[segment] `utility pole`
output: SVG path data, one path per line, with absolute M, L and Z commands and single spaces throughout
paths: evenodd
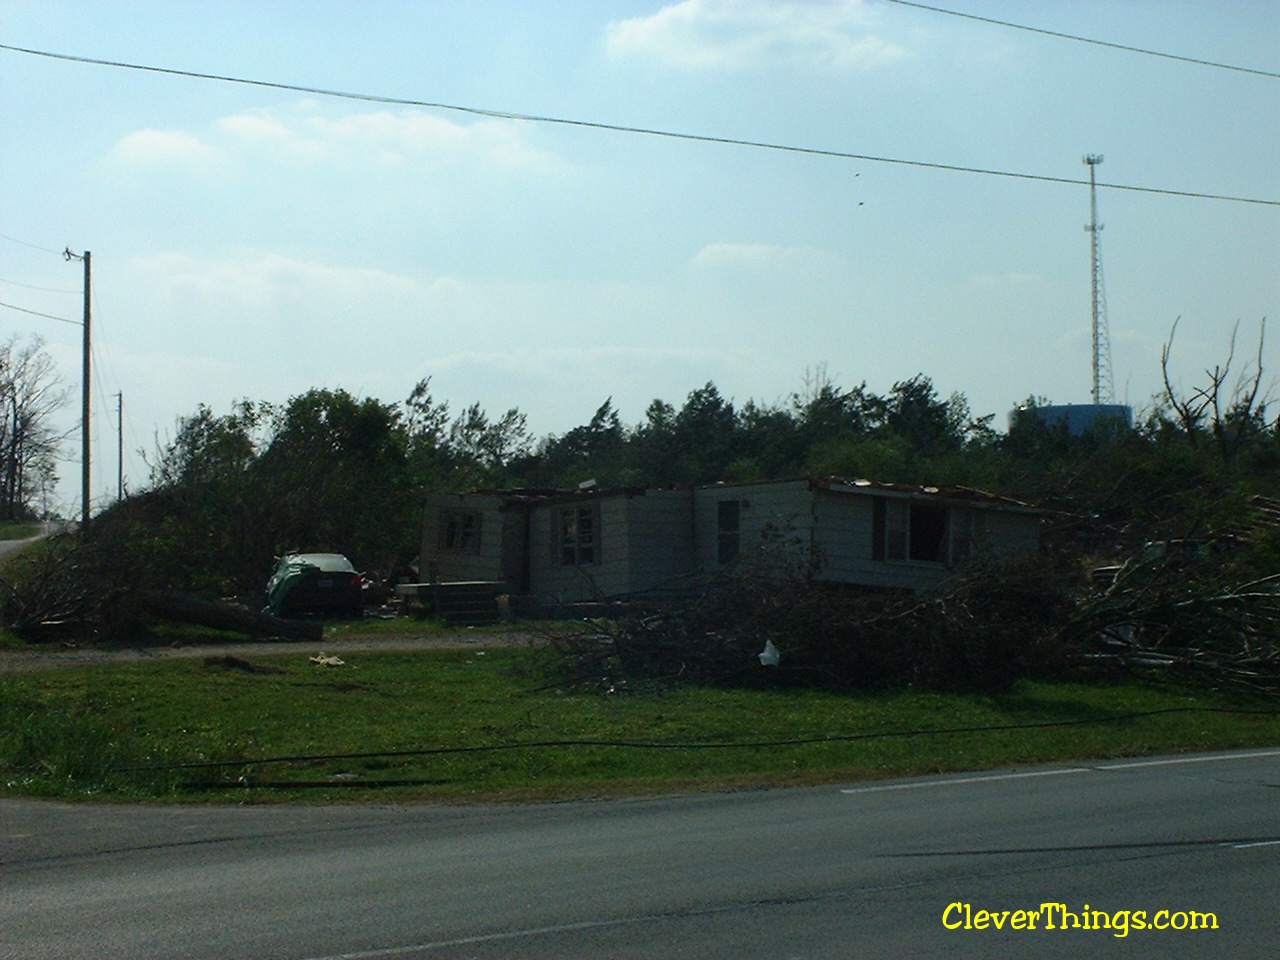
M 1099 235 L 1104 226 L 1098 223 L 1096 195 L 1096 166 L 1103 162 L 1103 155 L 1086 155 L 1082 161 L 1089 166 L 1091 223 L 1084 228 L 1091 233 L 1092 323 L 1092 368 L 1093 374 L 1092 399 L 1095 404 L 1109 404 L 1114 402 L 1109 333 L 1107 325 Z
M 90 323 L 91 317 L 91 251 L 86 251 L 81 255 L 73 254 L 68 247 L 64 251 L 64 258 L 68 261 L 76 258 L 84 263 L 83 302 L 82 414 L 81 419 L 82 445 L 82 525 L 87 525 L 90 517 L 90 383 L 91 371 L 90 367 L 91 343 Z
M 118 442 L 118 486 L 117 501 L 123 500 L 123 393 L 118 391 L 117 396 Z

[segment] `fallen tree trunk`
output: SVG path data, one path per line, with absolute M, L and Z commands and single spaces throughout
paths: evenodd
M 324 625 L 318 622 L 288 620 L 225 603 L 205 601 L 180 594 L 158 591 L 144 591 L 141 598 L 147 611 L 164 619 L 246 634 L 255 638 L 276 638 L 314 642 L 320 642 Z

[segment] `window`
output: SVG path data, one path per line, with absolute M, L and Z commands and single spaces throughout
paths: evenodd
M 724 565 L 730 563 L 738 557 L 740 550 L 740 527 L 742 502 L 738 500 L 724 500 L 717 503 L 718 543 L 717 558 L 719 564 Z
M 974 545 L 981 528 L 981 518 L 970 508 L 956 508 L 951 511 L 949 519 L 951 538 L 951 562 L 959 562 L 968 558 L 974 551 Z
M 949 511 L 945 505 L 880 497 L 873 501 L 873 514 L 871 555 L 873 560 L 896 562 L 906 561 L 944 563 L 948 561 Z
M 439 545 L 442 550 L 479 554 L 480 547 L 481 514 L 477 512 L 445 509 L 440 511 L 439 526 Z
M 916 561 L 943 563 L 947 561 L 947 544 L 948 540 L 947 507 L 932 503 L 912 503 L 910 507 L 908 544 L 909 548 L 909 560 Z
M 554 517 L 553 541 L 560 566 L 577 566 L 600 563 L 599 512 L 597 504 L 560 507 Z

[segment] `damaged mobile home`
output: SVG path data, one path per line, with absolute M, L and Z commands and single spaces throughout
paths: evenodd
M 828 479 L 728 483 L 681 489 L 630 488 L 600 489 L 589 483 L 574 491 L 512 490 L 429 495 L 424 504 L 420 572 L 429 583 L 501 583 L 503 592 L 551 605 L 622 598 L 675 587 L 691 578 L 758 562 L 763 557 L 820 580 L 869 588 L 920 591 L 935 585 L 971 556 L 1030 556 L 1039 551 L 1040 514 L 1022 503 L 977 490 Z

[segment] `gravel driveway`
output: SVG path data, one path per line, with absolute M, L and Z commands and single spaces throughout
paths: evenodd
M 250 641 L 213 644 L 181 644 L 166 646 L 114 646 L 110 647 L 51 645 L 0 650 L 0 673 L 15 673 L 90 666 L 105 663 L 123 663 L 180 658 L 201 658 L 211 656 L 232 656 L 243 658 L 258 656 L 299 655 L 311 656 L 321 653 L 337 656 L 358 652 L 480 648 L 529 645 L 539 641 L 537 632 L 476 629 L 419 635 L 351 635 L 324 639 L 319 643 L 284 641 Z

